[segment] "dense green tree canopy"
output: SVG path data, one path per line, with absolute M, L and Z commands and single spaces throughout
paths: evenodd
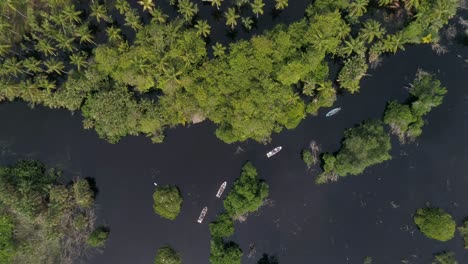
M 59 174 L 55 169 L 48 169 L 42 164 L 36 161 L 21 161 L 11 166 L 0 167 L 0 232 L 0 263 L 70 263 L 86 251 L 89 239 L 92 239 L 92 235 L 94 223 L 94 195 L 88 183 L 80 179 L 66 186 L 57 181 Z
M 87 241 L 87 244 L 91 246 L 92 247 L 98 248 L 99 247 L 103 247 L 105 244 L 109 235 L 109 231 L 107 228 L 103 227 L 98 227 L 100 228 L 97 228 L 92 232 Z
M 452 252 L 443 252 L 434 255 L 434 259 L 432 263 L 433 264 L 458 264 L 458 262 L 455 257 L 455 254 Z
M 211 236 L 215 238 L 220 238 L 227 237 L 231 236 L 234 232 L 234 223 L 232 218 L 226 213 L 221 213 L 223 214 L 218 215 L 215 221 L 214 221 L 209 225 Z
M 264 199 L 268 196 L 269 188 L 267 184 L 257 178 L 257 172 L 252 163 L 248 162 L 243 167 L 240 177 L 235 181 L 233 186 L 224 201 L 224 206 L 228 214 L 232 217 L 237 217 L 247 213 L 256 211 L 263 203 Z
M 447 241 L 453 238 L 456 226 L 456 224 L 451 215 L 447 213 L 441 209 L 437 208 L 421 208 L 416 211 L 414 218 L 414 222 L 422 233 L 429 238 L 441 241 Z
M 468 220 L 465 220 L 462 226 L 458 227 L 458 230 L 463 239 L 464 243 L 465 250 L 466 249 L 468 249 Z
M 179 255 L 175 250 L 168 246 L 162 246 L 164 247 L 159 248 L 157 252 L 156 258 L 154 264 L 180 264 L 182 263 L 181 259 Z
M 336 176 L 359 175 L 368 167 L 385 161 L 391 159 L 389 152 L 391 148 L 390 137 L 385 131 L 382 122 L 377 120 L 371 120 L 365 122 L 354 128 L 346 129 L 341 149 L 335 155 L 325 154 L 323 157 L 324 164 L 323 165 L 324 172 L 317 178 L 317 183 L 323 183 L 329 180 L 336 180 Z
M 159 187 L 155 190 L 153 196 L 153 202 L 154 200 L 153 208 L 155 213 L 166 219 L 173 220 L 177 217 L 180 212 L 181 207 L 183 200 L 179 190 L 176 186 L 167 185 Z
M 231 242 L 225 243 L 220 239 L 214 239 L 210 242 L 211 244 L 211 249 L 210 260 L 209 258 L 211 264 L 240 264 L 243 254 L 241 249 L 236 244 Z

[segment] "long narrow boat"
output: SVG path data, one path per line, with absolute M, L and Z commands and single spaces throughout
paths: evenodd
M 204 218 L 205 217 L 208 210 L 208 207 L 204 207 L 200 214 L 200 215 L 197 221 L 198 223 L 202 223 Z
M 266 154 L 268 158 L 269 158 L 276 154 L 280 151 L 281 151 L 282 147 L 280 146 L 277 147 L 270 151 Z
M 216 195 L 217 198 L 220 198 L 225 189 L 227 185 L 227 184 L 226 180 L 225 182 L 223 182 L 218 190 L 217 194 Z
M 338 113 L 341 109 L 341 107 L 333 109 L 326 114 L 326 117 L 329 117 L 334 115 Z

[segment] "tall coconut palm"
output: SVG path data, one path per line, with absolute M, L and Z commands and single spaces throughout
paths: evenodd
M 219 11 L 221 4 L 223 1 L 224 0 L 222 0 L 211 0 L 211 4 L 212 6 L 216 6 Z
M 275 3 L 275 8 L 278 10 L 284 10 L 287 6 L 288 8 L 288 0 L 275 0 L 276 4 Z
M 363 27 L 362 27 L 360 32 L 359 37 L 366 41 L 367 43 L 371 43 L 374 39 L 382 38 L 384 35 L 386 31 L 385 29 L 381 27 L 381 25 L 378 21 L 371 19 L 363 23 Z
M 11 49 L 11 45 L 9 44 L 0 44 L 0 56 L 5 56 L 10 50 Z
M 122 40 L 121 31 L 121 29 L 113 26 L 111 26 L 107 28 L 106 29 L 107 36 L 110 42 L 116 43 Z
M 44 75 L 38 75 L 34 80 L 34 81 L 38 88 L 46 89 L 49 94 L 51 93 L 51 91 L 56 89 L 56 84 L 53 80 L 52 82 Z
M 378 0 L 379 7 L 380 6 L 387 6 L 394 2 L 394 0 Z
M 197 35 L 201 36 L 206 37 L 210 34 L 210 31 L 211 27 L 206 20 L 199 20 L 195 26 L 195 27 L 197 30 Z
M 115 4 L 115 7 L 119 12 L 122 15 L 129 11 L 131 7 L 130 6 L 127 0 L 117 0 Z
M 64 16 L 65 20 L 71 23 L 75 22 L 80 24 L 81 20 L 80 16 L 82 12 L 81 11 L 77 11 L 74 5 L 66 5 L 63 10 L 62 13 Z
M 108 22 L 111 20 L 107 13 L 107 11 L 105 5 L 103 5 L 99 4 L 97 1 L 90 5 L 91 10 L 90 17 L 94 17 L 98 23 L 102 21 L 101 20 Z
M 217 42 L 214 46 L 212 46 L 213 51 L 213 55 L 216 57 L 219 57 L 224 56 L 226 48 L 222 44 Z
M 96 44 L 95 43 L 93 40 L 93 36 L 88 24 L 89 23 L 86 23 L 81 25 L 75 30 L 74 35 L 79 38 L 79 43 L 81 44 L 84 42 L 92 44 Z
M 366 13 L 367 11 L 367 6 L 369 2 L 369 0 L 356 0 L 351 3 L 350 4 L 348 8 L 349 12 L 349 16 L 357 18 L 360 17 Z
M 193 3 L 189 0 L 179 0 L 178 5 L 178 11 L 184 18 L 189 23 L 198 12 L 198 5 Z
M 50 55 L 54 55 L 55 57 L 56 53 L 55 52 L 56 50 L 48 40 L 44 39 L 40 39 L 37 43 L 35 47 L 35 49 L 42 53 L 46 56 Z
M 58 61 L 58 60 L 54 58 L 51 58 L 44 62 L 44 64 L 47 68 L 46 73 L 52 73 L 54 72 L 60 75 L 65 72 L 62 70 L 64 69 L 64 65 L 62 61 Z
M 237 19 L 240 18 L 240 15 L 237 14 L 235 8 L 228 8 L 227 12 L 225 12 L 226 21 L 226 25 L 230 26 L 232 30 L 233 29 L 234 29 L 237 24 Z
M 242 24 L 247 31 L 250 31 L 251 30 L 253 25 L 253 21 L 252 18 L 248 17 L 242 17 L 241 20 Z
M 408 10 L 412 8 L 416 8 L 417 9 L 420 5 L 422 0 L 404 0 L 405 4 L 405 6 Z
M 156 8 L 153 10 L 152 17 L 153 15 L 152 22 L 153 23 L 160 23 L 162 24 L 166 22 L 168 17 L 165 13 L 158 8 Z
M 7 12 L 7 11 L 11 10 L 19 14 L 24 18 L 26 18 L 28 17 L 19 10 L 17 8 L 18 1 L 14 0 L 2 0 L 0 3 L 0 8 L 3 12 Z
M 152 13 L 155 7 L 155 5 L 153 1 L 154 0 L 141 0 L 137 2 L 139 3 L 137 4 L 139 4 L 143 7 L 143 11 L 147 11 L 151 13 Z
M 403 33 L 400 31 L 392 35 L 387 35 L 387 37 L 384 41 L 384 47 L 386 51 L 389 51 L 395 53 L 399 50 L 397 49 L 405 50 L 404 45 Z
M 21 61 L 18 61 L 16 57 L 10 57 L 5 59 L 2 66 L 3 66 L 3 70 L 5 74 L 7 74 L 11 75 L 15 77 L 18 77 L 19 74 L 24 73 L 24 71 L 22 69 L 23 66 Z
M 142 27 L 141 23 L 140 22 L 140 18 L 137 11 L 138 10 L 132 9 L 131 10 L 125 13 L 125 19 L 126 23 L 124 25 L 128 26 L 135 30 L 136 31 L 140 30 Z
M 261 16 L 264 12 L 263 9 L 265 5 L 263 1 L 264 0 L 254 0 L 251 4 L 252 9 L 253 13 L 255 13 L 258 19 L 260 13 Z
M 33 57 L 29 57 L 23 60 L 23 65 L 26 70 L 26 71 L 28 74 L 32 74 L 39 73 L 43 71 L 41 67 L 41 62 Z
M 86 54 L 82 51 L 81 52 L 73 54 L 69 56 L 70 61 L 70 65 L 71 64 L 76 66 L 78 71 L 80 71 L 82 67 L 83 68 L 86 67 L 88 63 L 87 62 L 87 58 Z
M 70 38 L 68 38 L 63 34 L 59 34 L 56 36 L 57 46 L 57 47 L 64 51 L 72 52 L 72 51 L 76 49 L 73 44 L 73 43 L 75 39 L 74 37 Z
M 358 38 L 349 38 L 349 40 L 346 40 L 342 43 L 344 43 L 344 46 L 340 48 L 340 53 L 345 56 L 349 56 L 353 53 L 360 55 L 364 55 L 366 48 L 363 40 L 362 40 Z

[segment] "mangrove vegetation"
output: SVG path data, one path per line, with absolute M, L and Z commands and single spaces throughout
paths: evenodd
M 153 196 L 153 208 L 155 213 L 162 217 L 170 220 L 174 220 L 179 214 L 182 206 L 183 199 L 179 190 L 176 186 L 168 185 L 164 185 L 155 189 Z
M 441 241 L 447 241 L 453 238 L 456 228 L 456 224 L 451 215 L 439 208 L 421 208 L 416 211 L 414 218 L 414 222 L 422 233 L 429 238 Z

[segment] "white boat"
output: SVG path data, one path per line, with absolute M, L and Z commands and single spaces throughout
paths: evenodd
M 198 223 L 202 223 L 204 218 L 206 215 L 208 208 L 209 207 L 204 207 L 200 214 L 200 215 L 197 221 Z
M 280 146 L 277 147 L 270 151 L 266 154 L 268 158 L 269 158 L 276 154 L 280 151 L 281 151 L 282 147 Z
M 341 109 L 341 107 L 333 109 L 326 114 L 326 117 L 329 117 L 334 115 L 338 113 Z
M 216 195 L 217 198 L 220 198 L 226 187 L 227 183 L 226 181 L 224 182 L 223 182 L 218 190 L 217 194 Z
M 153 183 L 156 188 L 158 186 L 158 184 L 154 182 L 155 183 Z

